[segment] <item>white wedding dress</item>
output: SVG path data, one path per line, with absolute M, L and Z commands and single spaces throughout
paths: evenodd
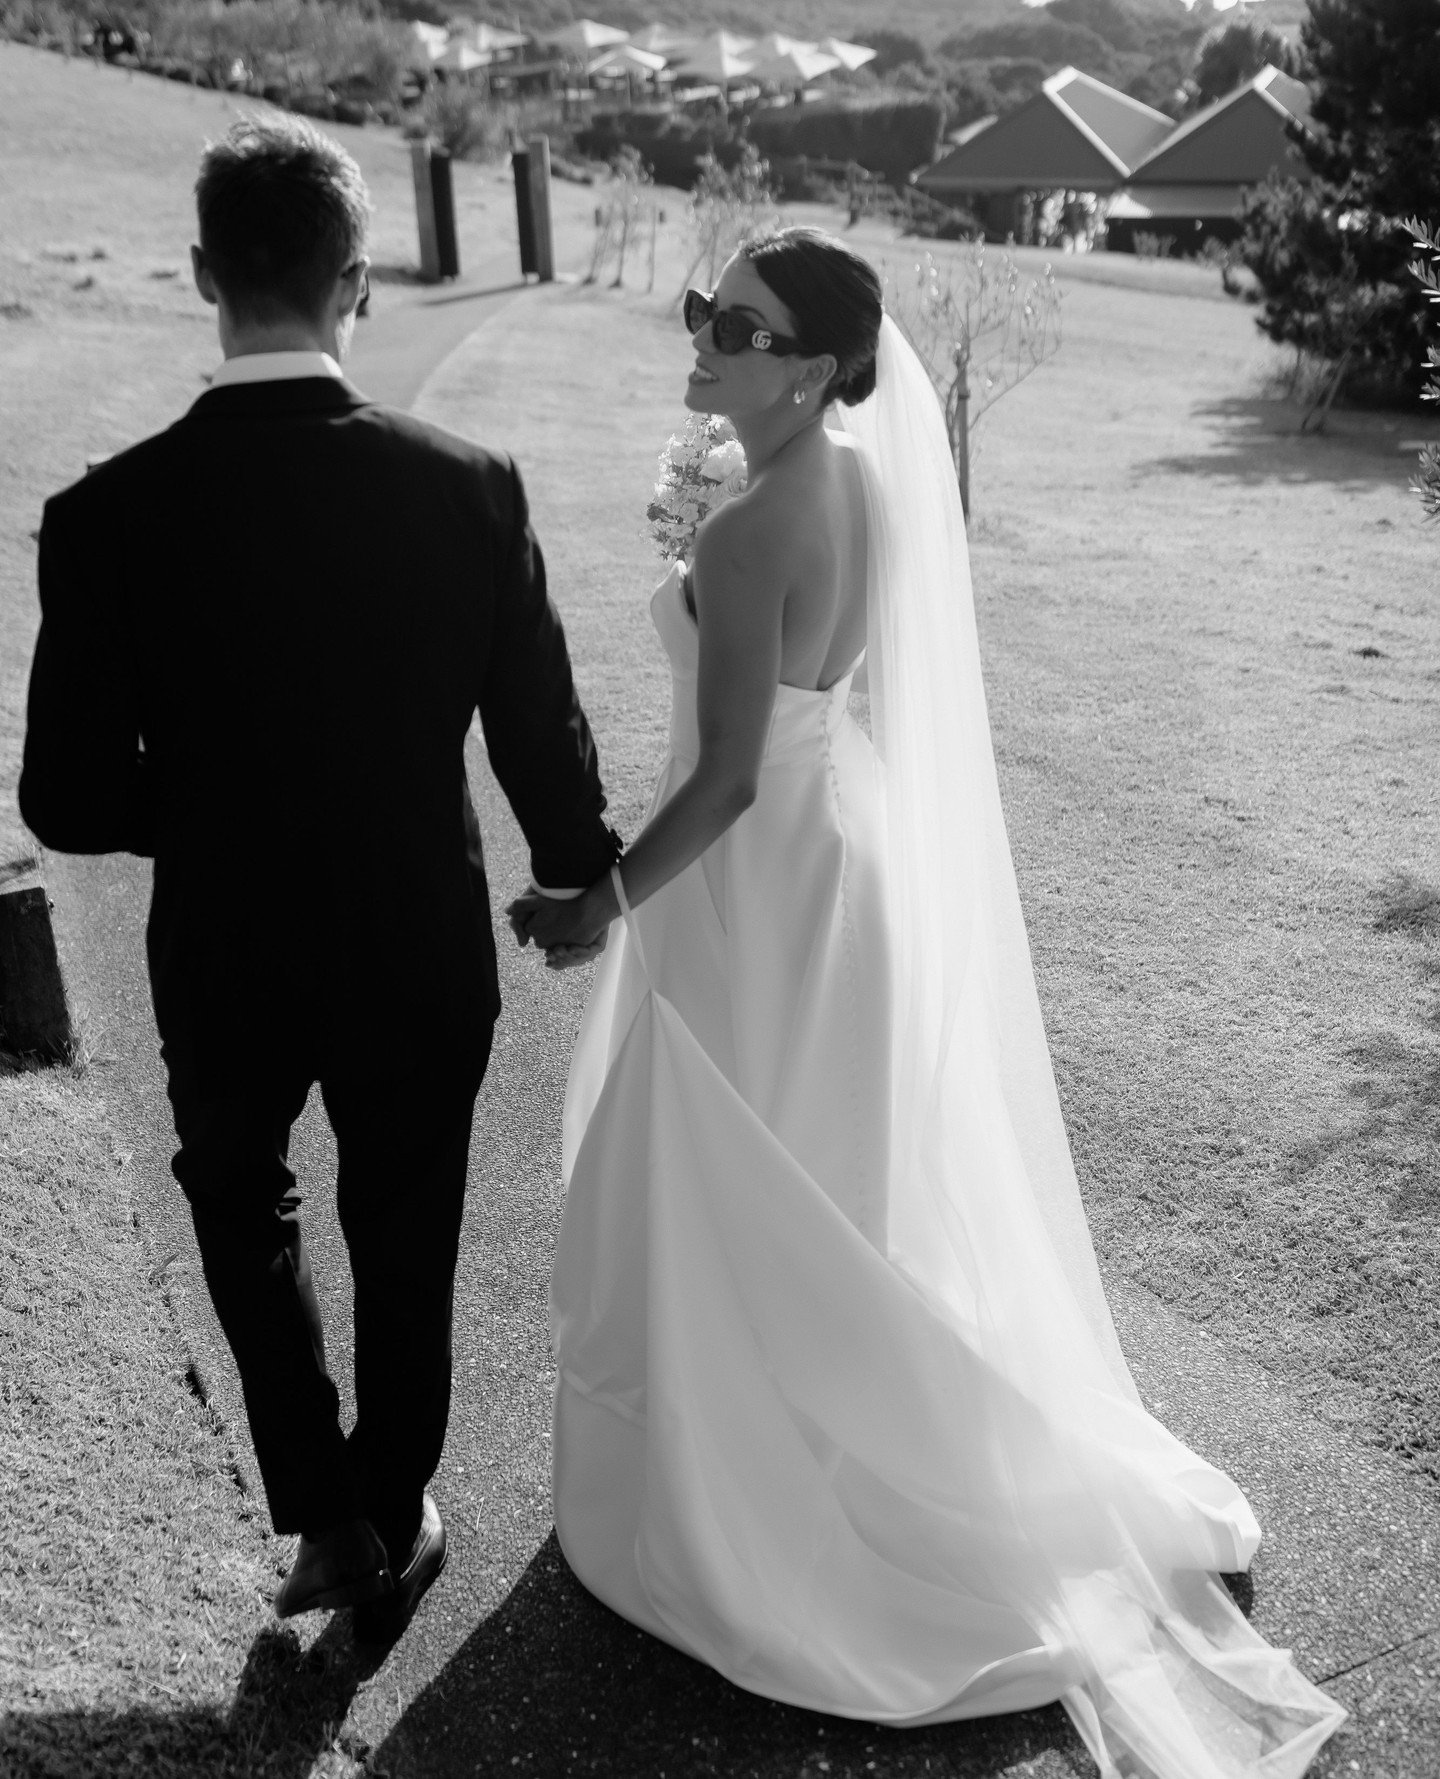
M 703 857 L 614 928 L 586 1009 L 566 1100 L 566 1202 L 553 1281 L 555 1519 L 565 1557 L 588 1588 L 622 1615 L 757 1693 L 819 1711 L 904 1726 L 1063 1702 L 1105 1774 L 1177 1779 L 1284 1779 L 1299 1773 L 1345 1715 L 1249 1627 L 1213 1574 L 1246 1567 L 1260 1532 L 1236 1485 L 1169 1435 L 1139 1404 L 1104 1305 L 1053 1087 L 995 785 L 954 482 L 938 411 L 916 360 L 886 323 L 878 396 L 845 419 L 862 460 L 871 543 L 869 655 L 876 747 L 848 714 L 849 675 L 825 691 L 780 687 L 755 802 Z M 674 674 L 671 744 L 654 803 L 671 796 L 697 761 L 697 632 L 674 572 L 651 605 Z

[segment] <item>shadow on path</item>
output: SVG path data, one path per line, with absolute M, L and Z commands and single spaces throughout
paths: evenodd
M 1136 468 L 1141 477 L 1172 474 L 1205 476 L 1249 485 L 1325 483 L 1356 492 L 1378 485 L 1405 486 L 1414 468 L 1414 454 L 1400 451 L 1401 441 L 1435 432 L 1434 422 L 1421 415 L 1386 415 L 1350 412 L 1332 413 L 1325 433 L 1301 433 L 1299 407 L 1267 397 L 1231 397 L 1197 405 L 1190 411 L 1197 435 L 1209 448 L 1142 461 Z
M 1404 872 L 1394 875 L 1377 896 L 1373 928 L 1378 933 L 1398 936 L 1415 947 L 1414 962 L 1420 989 L 1419 1017 L 1406 1023 L 1395 1008 L 1384 1029 L 1364 1033 L 1345 1052 L 1357 1071 L 1350 1091 L 1362 1111 L 1357 1119 L 1301 1143 L 1290 1161 L 1290 1178 L 1303 1180 L 1327 1163 L 1339 1161 L 1353 1177 L 1371 1180 L 1393 1219 L 1433 1221 L 1440 1213 L 1440 886 Z
M 1093 1771 L 1060 1707 L 916 1730 L 894 1731 L 781 1706 L 738 1690 L 705 1667 L 630 1626 L 593 1599 L 572 1576 L 552 1532 L 501 1607 L 476 1628 L 370 1757 L 369 1771 L 396 1779 L 434 1779 L 481 1774 L 624 1774 L 626 1779 L 676 1779 L 746 1775 L 746 1779 L 831 1779 L 942 1774 L 948 1779 L 998 1774 L 1026 1761 L 1034 1779 L 1058 1779 Z
M 416 299 L 416 306 L 422 308 L 436 308 L 513 293 L 528 289 L 541 289 L 538 284 L 531 285 L 524 277 L 506 283 L 479 288 L 475 287 L 459 287 Z
M 0 1721 L 0 1772 L 36 1779 L 111 1779 L 115 1774 L 144 1773 L 158 1779 L 310 1779 L 319 1757 L 331 1750 L 358 1760 L 365 1750 L 348 1747 L 340 1731 L 358 1687 L 375 1672 L 376 1661 L 356 1649 L 345 1614 L 337 1614 L 309 1650 L 302 1650 L 294 1633 L 271 1624 L 251 1646 L 230 1710 L 202 1707 L 168 1711 L 156 1705 L 111 1711 L 100 1709 L 6 1714 Z M 342 1759 L 336 1770 L 354 1770 L 350 1759 Z

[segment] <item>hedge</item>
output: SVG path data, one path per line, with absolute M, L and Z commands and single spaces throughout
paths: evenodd
M 939 147 L 944 120 L 944 105 L 932 96 L 898 93 L 867 101 L 820 102 L 761 110 L 749 116 L 748 137 L 766 157 L 856 163 L 898 186 L 906 182 L 912 171 L 933 162 Z
M 582 157 L 610 163 L 624 146 L 636 149 L 655 183 L 690 189 L 695 185 L 706 157 L 713 157 L 726 170 L 738 164 L 743 150 L 743 137 L 721 125 L 643 112 L 628 112 L 597 118 L 591 127 L 575 132 L 575 146 Z

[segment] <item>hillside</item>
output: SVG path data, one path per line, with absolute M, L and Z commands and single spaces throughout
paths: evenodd
M 930 47 L 972 26 L 1034 15 L 1022 0 L 493 0 L 470 0 L 458 9 L 532 30 L 589 17 L 631 30 L 655 21 L 694 31 L 725 29 L 758 33 L 775 30 L 813 37 L 835 34 L 866 42 L 868 31 L 909 32 Z M 1259 0 L 1245 11 L 1260 22 L 1294 34 L 1307 11 L 1306 0 Z M 1142 0 L 1132 9 L 1151 18 L 1169 18 L 1179 23 L 1205 20 L 1211 9 L 1204 0 L 1191 12 L 1178 0 Z M 1215 24 L 1236 20 L 1241 8 L 1212 13 Z

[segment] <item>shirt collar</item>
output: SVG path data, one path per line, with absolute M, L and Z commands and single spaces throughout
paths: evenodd
M 214 388 L 260 382 L 328 377 L 344 382 L 344 375 L 339 364 L 329 354 L 319 351 L 292 350 L 244 355 L 226 359 L 213 374 L 210 387 Z

